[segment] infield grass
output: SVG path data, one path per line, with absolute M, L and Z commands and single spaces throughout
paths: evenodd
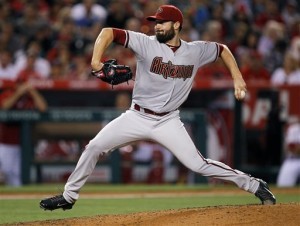
M 212 187 L 207 185 L 197 185 L 193 186 L 181 185 L 159 185 L 155 186 L 143 185 L 86 185 L 81 192 L 81 197 L 74 206 L 72 210 L 64 211 L 60 210 L 52 211 L 45 211 L 39 208 L 39 201 L 43 198 L 58 194 L 64 186 L 59 184 L 51 185 L 44 185 L 31 185 L 18 188 L 0 187 L 0 224 L 11 224 L 21 222 L 35 221 L 57 219 L 90 216 L 105 214 L 123 214 L 136 212 L 199 207 L 225 205 L 238 205 L 259 204 L 259 200 L 251 194 L 244 192 L 233 186 L 225 186 L 221 185 Z M 300 202 L 300 188 L 291 190 L 274 188 L 274 192 L 277 198 L 278 203 Z

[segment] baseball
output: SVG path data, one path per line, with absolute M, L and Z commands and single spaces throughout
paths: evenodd
M 243 89 L 240 93 L 241 98 L 244 99 L 246 95 L 246 93 Z

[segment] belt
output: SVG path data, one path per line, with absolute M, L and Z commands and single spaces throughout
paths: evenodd
M 158 116 L 164 116 L 170 113 L 171 112 L 166 112 L 158 113 L 153 111 L 149 109 L 140 107 L 138 104 L 134 104 L 134 109 L 138 111 L 153 115 Z

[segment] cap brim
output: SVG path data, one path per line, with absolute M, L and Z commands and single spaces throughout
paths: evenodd
M 149 16 L 146 18 L 149 22 L 150 21 L 163 20 L 163 19 L 156 16 Z

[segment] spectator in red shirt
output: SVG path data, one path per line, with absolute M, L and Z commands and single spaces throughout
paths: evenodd
M 20 81 L 24 81 L 30 79 L 41 79 L 42 77 L 40 73 L 36 70 L 34 66 L 37 55 L 36 54 L 32 52 L 28 52 L 27 55 L 26 63 L 23 68 L 17 75 L 17 79 Z
M 0 124 L 0 164 L 1 170 L 4 174 L 5 178 L 5 184 L 12 186 L 21 186 L 21 158 L 20 135 L 20 126 L 19 122 L 4 122 Z M 38 110 L 42 112 L 47 110 L 47 102 L 39 92 L 39 91 L 32 86 L 27 80 L 19 79 L 15 87 L 6 89 L 0 94 L 0 104 L 1 110 Z

